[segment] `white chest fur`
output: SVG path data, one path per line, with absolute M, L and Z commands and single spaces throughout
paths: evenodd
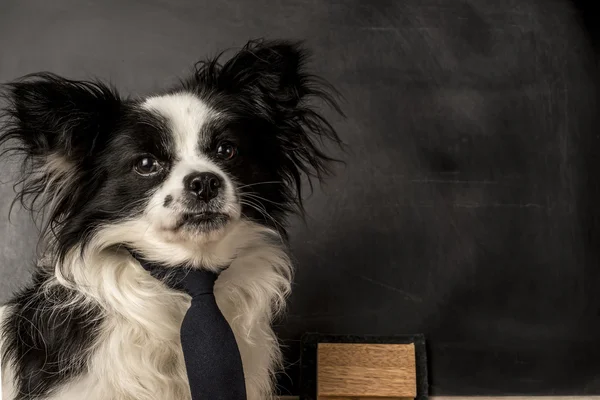
M 87 271 L 84 277 L 80 275 L 77 281 L 94 282 L 82 291 L 82 301 L 94 301 L 101 305 L 105 318 L 85 375 L 61 389 L 50 400 L 188 400 L 190 396 L 179 338 L 179 327 L 189 304 L 189 297 L 167 288 L 148 274 L 131 258 L 113 253 L 97 253 L 93 258 L 87 258 L 86 263 L 93 263 L 94 268 L 69 266 L 68 270 Z M 263 400 L 272 398 L 274 373 L 282 361 L 277 339 L 271 327 L 272 318 L 285 306 L 285 298 L 290 289 L 292 269 L 284 248 L 258 235 L 243 246 L 229 268 L 222 272 L 214 288 L 219 307 L 232 327 L 242 356 L 249 400 Z

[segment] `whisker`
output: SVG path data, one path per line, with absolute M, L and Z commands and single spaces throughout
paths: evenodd
M 241 204 L 250 207 L 258 212 L 266 218 L 272 221 L 276 227 L 281 228 L 279 229 L 285 230 L 284 226 L 280 223 L 266 211 L 266 209 L 261 205 L 254 202 L 250 201 L 247 199 L 239 201 Z
M 268 202 L 276 205 L 285 207 L 286 205 L 283 203 L 273 201 L 265 198 L 254 193 L 240 193 L 240 198 L 244 198 L 244 197 Z
M 239 186 L 238 185 L 237 189 L 241 189 L 254 186 L 268 184 L 283 184 L 283 181 L 266 181 L 264 182 L 259 182 L 245 185 Z

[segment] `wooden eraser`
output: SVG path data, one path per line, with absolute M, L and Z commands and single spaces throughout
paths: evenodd
M 322 343 L 318 343 L 317 352 L 317 400 L 355 400 L 414 399 L 417 395 L 417 383 L 415 353 L 415 344 Z

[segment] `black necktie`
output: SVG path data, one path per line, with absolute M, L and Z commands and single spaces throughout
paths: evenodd
M 243 369 L 239 350 L 232 330 L 217 305 L 213 290 L 218 275 L 208 271 L 185 268 L 166 268 L 146 262 L 142 258 L 136 256 L 141 265 L 155 277 L 174 289 L 185 291 L 192 297 L 191 304 L 184 318 L 180 331 L 181 341 L 187 373 L 193 400 L 247 400 Z

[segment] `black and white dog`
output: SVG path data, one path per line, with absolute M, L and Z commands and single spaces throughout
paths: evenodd
M 49 73 L 31 75 L 5 86 L 7 104 L 0 142 L 24 157 L 23 174 L 17 199 L 32 211 L 41 212 L 44 256 L 30 284 L 1 309 L 3 399 L 120 400 L 182 400 L 190 397 L 178 332 L 190 297 L 170 289 L 142 268 L 127 249 L 133 249 L 150 261 L 173 267 L 181 265 L 217 270 L 227 266 L 215 284 L 217 303 L 234 330 L 243 359 L 248 396 L 252 400 L 273 398 L 273 378 L 282 361 L 277 340 L 270 323 L 283 308 L 291 286 L 292 266 L 286 250 L 285 217 L 289 212 L 302 211 L 301 182 L 305 175 L 323 178 L 332 159 L 319 147 L 323 139 L 341 143 L 333 127 L 309 103 L 314 97 L 339 110 L 330 87 L 320 79 L 305 72 L 305 52 L 300 44 L 282 41 L 251 41 L 224 64 L 218 58 L 198 63 L 191 77 L 175 88 L 158 95 L 139 99 L 122 98 L 115 90 L 99 82 L 73 81 Z

